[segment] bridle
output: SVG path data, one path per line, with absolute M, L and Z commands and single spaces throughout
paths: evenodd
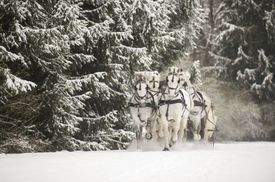
M 148 89 L 149 93 L 153 94 L 152 95 L 152 97 L 154 97 L 161 93 L 159 88 L 158 91 L 154 90 L 153 90 L 155 87 L 156 89 L 156 83 L 160 82 L 154 79 L 156 78 L 154 76 L 153 79 L 149 81 L 149 83 L 153 83 L 153 87 L 154 88 L 152 90 L 149 86 Z
M 135 88 L 136 90 L 133 96 L 130 100 L 129 105 L 131 107 L 135 107 L 139 108 L 144 107 L 150 107 L 155 108 L 155 102 L 153 94 L 149 92 L 149 89 L 147 84 L 146 87 L 146 91 L 144 95 L 142 96 L 141 97 L 138 93 L 138 90 L 141 90 L 141 84 L 143 83 L 147 83 L 143 80 L 141 79 L 139 80 L 138 80 L 136 85 Z M 136 103 L 134 103 L 130 102 L 134 99 Z M 150 99 L 150 103 L 146 102 Z M 145 102 L 140 102 L 143 100 Z
M 141 100 L 142 99 L 143 99 L 147 96 L 148 90 L 148 86 L 146 87 L 146 91 L 144 96 L 141 96 L 138 94 L 138 90 L 141 91 L 141 85 L 144 81 L 143 80 L 139 80 L 136 85 L 135 88 L 136 88 L 135 91 L 136 89 L 134 96 Z M 139 85 L 139 88 L 136 87 Z
M 176 92 L 178 90 L 179 86 L 179 81 L 178 79 L 177 86 L 175 88 L 168 86 L 168 84 L 167 85 L 168 91 L 169 94 L 170 92 L 170 90 L 175 90 L 175 95 L 177 96 L 178 94 L 178 92 Z M 169 73 L 172 74 L 172 80 L 170 81 L 174 82 L 175 81 L 175 77 L 176 73 L 172 72 L 174 73 Z M 168 78 L 167 77 L 167 84 L 168 83 Z
M 153 77 L 153 79 L 149 81 L 149 83 L 153 83 L 153 88 L 155 88 L 156 84 L 158 81 L 155 80 L 155 77 Z

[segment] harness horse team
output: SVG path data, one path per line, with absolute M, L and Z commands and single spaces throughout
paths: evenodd
M 166 77 L 166 85 L 163 89 L 164 84 L 161 85 L 160 74 L 156 71 L 135 72 L 135 76 L 134 80 L 135 84 L 135 91 L 129 102 L 130 113 L 135 124 L 137 144 L 137 148 L 140 149 L 140 143 L 144 133 L 145 133 L 145 137 L 148 141 L 154 137 L 159 138 L 164 138 L 164 151 L 168 151 L 176 142 L 185 142 L 187 139 L 187 131 L 190 131 L 195 141 L 201 140 L 205 142 L 212 138 L 215 130 L 216 130 L 216 118 L 213 105 L 209 97 L 204 92 L 198 91 L 192 86 L 190 79 L 190 73 L 176 67 L 169 67 L 167 76 Z

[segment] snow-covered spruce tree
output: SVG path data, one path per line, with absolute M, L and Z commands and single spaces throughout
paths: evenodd
M 272 82 L 273 78 L 273 74 L 271 71 L 270 59 L 266 56 L 263 50 L 259 50 L 258 62 L 259 62 L 257 67 L 249 69 L 250 68 L 245 68 L 244 72 L 239 71 L 237 74 L 237 80 L 244 84 L 245 85 L 250 87 L 252 91 L 256 93 L 262 101 L 263 100 L 270 100 L 274 99 L 274 94 L 275 84 Z
M 274 10 L 275 2 L 266 0 L 247 0 L 243 1 L 239 0 L 235 1 L 231 0 L 224 0 L 218 9 L 215 16 L 215 23 L 219 25 L 215 31 L 216 34 L 211 43 L 212 50 L 210 53 L 211 57 L 216 61 L 214 68 L 216 75 L 220 78 L 224 79 L 237 80 L 249 87 L 255 94 L 259 96 L 261 100 L 272 100 L 275 98 L 274 94 L 274 86 L 272 83 L 274 80 L 272 76 L 274 72 L 274 65 L 275 61 L 274 56 L 274 32 L 270 30 L 275 30 L 273 22 L 275 21 Z
M 54 136 L 58 143 L 64 143 L 64 138 L 59 137 L 58 133 L 64 136 L 64 132 L 68 134 L 70 140 L 65 139 L 68 149 L 82 149 L 89 150 L 124 149 L 132 137 L 132 133 L 125 131 L 126 124 L 127 119 L 124 111 L 126 105 L 125 98 L 126 82 L 122 78 L 126 76 L 124 71 L 124 67 L 127 62 L 121 61 L 119 53 L 115 55 L 116 47 L 120 46 L 122 41 L 127 41 L 130 35 L 128 26 L 125 23 L 122 16 L 123 1 L 84 1 L 79 4 L 71 4 L 77 9 L 67 8 L 63 3 L 56 13 L 57 20 L 61 21 L 56 25 L 65 25 L 63 35 L 68 35 L 67 43 L 70 45 L 70 52 L 64 55 L 64 59 L 68 62 L 68 69 L 64 70 L 67 76 L 57 74 L 58 81 L 50 94 L 49 101 L 55 100 L 58 106 L 55 110 L 51 105 L 49 108 L 58 118 L 49 118 L 54 121 L 60 120 L 49 130 L 55 131 L 56 127 L 61 129 Z M 67 22 L 61 22 L 67 17 L 73 17 Z
M 26 22 L 28 17 L 28 12 L 25 6 L 29 6 L 27 2 L 7 1 L 1 1 L 0 6 L 0 69 L 0 73 L 1 77 L 0 86 L 1 94 L 0 103 L 4 104 L 12 97 L 20 93 L 26 92 L 32 90 L 36 85 L 33 81 L 28 81 L 25 79 L 30 79 L 29 75 L 26 72 L 26 70 L 30 69 L 30 61 L 26 56 L 26 52 L 22 53 L 21 50 L 25 48 L 26 44 L 26 38 L 19 21 Z M 40 15 L 38 12 L 38 16 Z
M 194 62 L 192 66 L 190 71 L 191 75 L 191 76 L 190 80 L 194 87 L 198 90 L 200 90 L 200 87 L 201 89 L 203 83 L 202 82 L 200 67 L 200 61 L 198 60 Z
M 145 53 L 143 57 L 139 62 L 135 61 L 131 61 L 131 67 L 138 69 L 142 66 L 146 69 L 150 69 L 151 65 L 156 65 L 160 64 L 159 61 L 161 55 L 159 55 L 159 51 L 165 47 L 169 41 L 170 37 L 167 33 L 168 28 L 169 24 L 169 19 L 168 14 L 171 12 L 168 8 L 168 3 L 165 1 L 141 0 L 132 0 L 129 9 L 129 13 L 130 17 L 129 17 L 128 21 L 132 28 L 132 46 L 142 48 Z
M 33 99 L 37 106 L 35 115 L 30 118 L 23 117 L 30 123 L 24 122 L 25 128 L 31 123 L 30 131 L 38 135 L 44 140 L 50 141 L 51 145 L 48 149 L 53 150 L 62 149 L 75 150 L 79 149 L 88 150 L 92 150 L 120 149 L 125 147 L 132 135 L 131 132 L 124 131 L 125 127 L 125 117 L 114 109 L 121 110 L 125 103 L 125 98 L 120 91 L 125 88 L 121 88 L 115 84 L 116 79 L 111 83 L 109 74 L 112 70 L 112 66 L 109 59 L 102 59 L 105 55 L 92 48 L 93 42 L 88 41 L 88 35 L 95 35 L 95 30 L 89 30 L 91 22 L 80 10 L 80 5 L 86 4 L 78 1 L 66 1 L 61 0 L 56 2 L 48 1 L 26 1 L 4 2 L 3 7 L 6 16 L 13 20 L 6 26 L 12 36 L 19 36 L 14 38 L 7 35 L 5 31 L 2 35 L 4 47 L 4 55 L 7 55 L 6 51 L 9 44 L 13 43 L 20 46 L 15 52 L 19 55 L 25 56 L 31 66 L 26 72 L 38 85 L 37 92 L 24 98 L 21 98 L 20 102 Z M 27 109 L 23 111 L 18 109 L 15 116 L 22 115 L 26 116 L 27 111 L 33 112 Z M 23 82 L 28 86 L 25 91 L 35 85 L 30 82 Z M 110 24 L 107 24 L 105 33 L 111 29 Z M 8 108 L 11 103 L 3 108 Z M 41 18 L 45 24 L 41 23 Z M 7 73 L 3 72 L 4 77 Z M 19 118 L 13 118 L 15 121 Z M 104 50 L 109 50 L 101 47 Z M 19 14 L 12 14 L 15 12 Z
M 185 58 L 193 60 L 201 59 L 198 57 L 199 53 L 198 50 L 200 42 L 202 39 L 203 33 L 202 35 L 203 26 L 206 21 L 206 11 L 202 7 L 202 3 L 198 1 L 188 0 L 183 1 L 176 1 L 175 3 L 176 5 L 175 14 L 171 16 L 172 24 L 170 28 L 175 36 L 175 43 L 172 44 L 170 49 L 169 49 L 168 53 L 172 53 L 175 55 L 166 55 L 169 57 L 175 56 L 181 58 Z
M 0 90 L 0 114 L 0 125 L 1 130 L 0 135 L 0 143 L 7 148 L 4 151 L 16 152 L 29 151 L 35 150 L 29 144 L 28 137 L 24 137 L 26 132 L 32 132 L 33 130 L 32 120 L 37 114 L 31 104 L 37 100 L 35 99 L 29 99 L 33 92 L 29 92 L 38 86 L 35 77 L 32 77 L 32 71 L 33 65 L 29 56 L 28 41 L 25 30 L 27 26 L 34 26 L 38 25 L 45 20 L 45 13 L 38 9 L 39 4 L 34 1 L 7 1 L 5 0 L 0 2 L 0 73 L 1 77 Z M 27 100 L 33 102 L 24 102 Z M 32 17 L 35 12 L 36 16 Z
M 109 116 L 111 115 L 116 116 L 104 119 L 103 121 L 107 123 L 97 126 L 104 126 L 102 130 L 88 138 L 91 140 L 95 139 L 100 141 L 109 140 L 109 144 L 120 138 L 121 142 L 128 141 L 132 136 L 130 132 L 125 132 L 123 129 L 129 125 L 126 121 L 129 121 L 126 110 L 127 104 L 126 102 L 129 89 L 130 74 L 133 69 L 131 66 L 131 62 L 136 61 L 139 66 L 146 55 L 146 50 L 142 47 L 134 47 L 131 42 L 132 38 L 132 31 L 130 26 L 128 25 L 127 20 L 129 18 L 129 6 L 128 2 L 120 0 L 102 1 L 94 1 L 85 1 L 81 6 L 82 10 L 81 15 L 87 22 L 87 30 L 84 36 L 85 42 L 81 51 L 85 54 L 90 54 L 94 56 L 95 60 L 84 69 L 94 73 L 101 72 L 107 73 L 104 77 L 106 85 L 101 88 L 108 89 L 102 93 L 98 99 L 90 100 L 90 107 L 94 110 L 96 114 Z M 103 131 L 108 125 L 109 129 L 111 124 L 117 130 L 109 130 Z M 114 148 L 119 148 L 126 147 L 118 142 Z M 95 133 L 100 128 L 93 125 L 92 132 Z M 118 121 L 115 123 L 112 121 Z
M 181 45 L 181 49 L 184 49 L 185 52 L 189 51 L 193 49 L 197 48 L 197 43 L 199 36 L 201 33 L 203 27 L 202 27 L 206 20 L 206 13 L 204 9 L 202 7 L 199 1 L 191 0 L 184 0 L 182 1 L 178 0 L 174 0 L 173 3 L 175 6 L 174 13 L 170 15 L 171 19 L 171 23 L 170 28 L 171 33 L 177 42 L 177 43 Z
M 189 48 L 195 48 L 196 46 L 195 40 L 197 39 L 202 27 L 202 24 L 204 20 L 204 14 L 200 4 L 196 1 L 191 0 L 153 1 L 138 0 L 133 2 L 130 8 L 132 16 L 130 23 L 132 26 L 134 40 L 133 41 L 134 45 L 138 45 L 140 47 L 144 47 L 147 49 L 151 59 L 152 67 L 159 69 L 172 63 L 184 54 L 189 51 Z

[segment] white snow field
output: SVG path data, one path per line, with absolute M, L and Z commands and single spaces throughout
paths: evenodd
M 156 151 L 157 146 L 151 148 L 147 146 L 143 151 L 136 151 L 133 146 L 127 151 L 83 152 L 68 152 L 44 153 L 8 154 L 0 154 L 0 182 L 85 182 L 185 182 L 221 182 L 225 181 L 232 182 L 275 182 L 275 143 L 269 142 L 262 142 L 242 143 L 217 143 L 214 148 L 200 144 L 188 143 L 180 147 L 179 146 L 168 152 Z

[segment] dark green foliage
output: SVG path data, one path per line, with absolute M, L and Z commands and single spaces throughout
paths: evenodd
M 229 80 L 236 80 L 248 87 L 251 91 L 257 95 L 260 100 L 275 100 L 275 88 L 273 75 L 275 72 L 275 56 L 274 52 L 275 48 L 274 35 L 275 28 L 274 23 L 275 19 L 274 12 L 275 2 L 267 0 L 248 0 L 242 1 L 224 0 L 216 12 L 215 19 L 217 25 L 216 34 L 212 40 L 212 50 L 210 54 L 215 61 L 215 70 L 218 77 Z

